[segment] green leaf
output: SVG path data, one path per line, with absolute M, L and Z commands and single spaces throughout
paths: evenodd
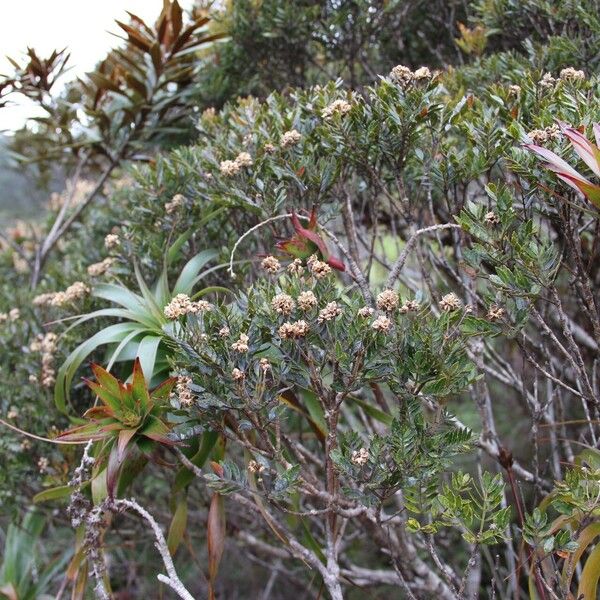
M 143 298 L 122 286 L 111 284 L 100 284 L 93 289 L 92 296 L 108 300 L 125 308 L 136 314 L 142 313 L 148 315 Z
M 155 401 L 163 401 L 168 399 L 173 388 L 177 381 L 177 377 L 171 377 L 166 380 L 159 385 L 153 390 L 151 392 L 151 398 Z
M 181 495 L 176 507 L 176 509 L 172 520 L 170 526 L 167 539 L 167 543 L 170 554 L 174 556 L 183 538 L 187 527 L 188 513 L 187 498 L 185 495 Z
M 158 348 L 162 340 L 161 337 L 154 335 L 146 335 L 140 342 L 138 346 L 137 353 L 143 373 L 145 374 L 148 385 L 152 380 L 154 373 Z
M 136 358 L 134 362 L 132 381 L 132 387 L 131 387 L 134 400 L 140 403 L 140 407 L 144 413 L 150 408 L 150 397 L 146 381 L 139 358 Z
M 598 544 L 591 553 L 588 558 L 582 571 L 579 585 L 576 597 L 585 600 L 597 600 L 597 594 L 598 582 L 600 578 L 600 544 Z
M 160 323 L 167 322 L 162 311 L 162 307 L 159 307 L 155 298 L 145 281 L 140 271 L 138 263 L 134 260 L 134 270 L 137 282 L 144 300 L 144 304 L 147 308 L 148 312 Z
M 87 357 L 100 346 L 121 341 L 124 336 L 139 328 L 138 323 L 119 323 L 107 327 L 79 345 L 67 358 L 57 373 L 56 382 L 54 392 L 54 401 L 58 410 L 63 413 L 67 414 L 67 404 L 70 394 L 70 387 L 74 376 L 78 368 Z
M 167 437 L 170 430 L 167 425 L 155 416 L 149 415 L 146 419 L 143 426 L 139 430 L 139 434 L 161 443 L 172 444 L 175 443 Z
M 206 250 L 199 253 L 189 260 L 182 270 L 173 289 L 173 296 L 182 293 L 190 295 L 194 285 L 197 281 L 197 276 L 200 271 L 207 263 L 218 255 L 218 251 L 214 250 Z
M 72 487 L 68 485 L 64 485 L 47 489 L 40 492 L 36 494 L 33 498 L 33 503 L 39 503 L 69 497 L 73 491 Z

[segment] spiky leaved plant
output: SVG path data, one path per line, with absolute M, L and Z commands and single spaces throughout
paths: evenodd
M 169 408 L 168 398 L 177 379 L 172 376 L 153 390 L 149 391 L 139 359 L 135 358 L 131 384 L 122 382 L 98 365 L 91 365 L 97 381 L 85 380 L 102 404 L 91 408 L 83 415 L 89 422 L 66 431 L 60 436 L 60 440 L 77 442 L 89 440 L 101 443 L 96 453 L 93 476 L 98 477 L 106 469 L 106 485 L 109 496 L 113 496 L 122 466 L 136 448 L 146 457 L 150 457 L 158 444 L 175 444 L 168 436 L 171 426 L 165 415 Z

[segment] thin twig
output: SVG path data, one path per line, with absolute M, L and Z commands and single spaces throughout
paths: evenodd
M 460 229 L 460 225 L 452 223 L 448 223 L 444 224 L 439 224 L 420 229 L 413 233 L 406 243 L 402 252 L 394 264 L 387 281 L 386 288 L 392 288 L 397 280 L 410 252 L 414 247 L 419 237 L 426 233 L 443 229 L 451 229 L 453 228 Z
M 145 519 L 150 525 L 152 529 L 156 540 L 155 545 L 160 554 L 168 576 L 161 574 L 157 575 L 158 580 L 167 585 L 181 598 L 185 600 L 194 600 L 194 598 L 181 581 L 178 576 L 174 565 L 163 533 L 160 527 L 156 521 L 148 511 L 133 499 L 117 499 L 111 502 L 116 509 L 121 508 L 133 510 Z

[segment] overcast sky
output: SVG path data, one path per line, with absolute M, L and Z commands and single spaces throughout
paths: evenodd
M 152 24 L 162 8 L 162 0 L 0 0 L 0 14 L 3 24 L 0 39 L 0 73 L 5 74 L 12 71 L 4 56 L 21 59 L 23 51 L 29 46 L 34 48 L 44 57 L 54 49 L 67 46 L 71 54 L 70 62 L 72 70 L 69 76 L 79 75 L 92 69 L 96 63 L 110 47 L 119 42 L 109 31 L 116 33 L 118 28 L 114 23 L 114 19 L 127 20 L 126 10 L 133 12 Z M 26 106 L 0 108 L 0 130 L 19 128 L 32 109 Z M 184 10 L 192 6 L 194 0 L 178 0 Z

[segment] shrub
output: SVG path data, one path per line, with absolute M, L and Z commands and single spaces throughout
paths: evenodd
M 152 593 L 155 574 L 180 597 L 257 595 L 261 576 L 286 578 L 286 591 L 342 597 L 499 597 L 595 594 L 596 478 L 594 452 L 598 436 L 598 222 L 593 135 L 600 116 L 597 76 L 572 58 L 590 51 L 585 36 L 598 28 L 585 4 L 579 20 L 534 1 L 525 3 L 476 3 L 456 34 L 451 23 L 428 66 L 387 64 L 395 36 L 386 29 L 376 45 L 370 27 L 384 16 L 416 23 L 401 54 L 423 56 L 419 39 L 435 21 L 390 2 L 372 20 L 359 10 L 366 3 L 292 3 L 249 3 L 229 8 L 231 38 L 220 50 L 222 61 L 199 76 L 201 101 L 225 105 L 198 114 L 195 143 L 161 151 L 148 162 L 135 161 L 59 244 L 36 291 L 28 291 L 20 257 L 31 258 L 31 233 L 9 237 L 4 246 L 3 351 L 5 413 L 18 404 L 7 424 L 18 429 L 34 429 L 57 442 L 48 453 L 38 438 L 31 454 L 45 476 L 19 488 L 39 502 L 66 499 L 78 534 L 69 574 L 80 596 L 91 579 L 100 598 L 134 586 L 124 573 L 138 555 L 135 593 Z M 173 395 L 158 402 L 160 443 L 151 445 L 136 427 L 149 416 L 136 392 L 176 376 Z M 88 354 L 122 381 L 101 409 L 78 379 Z M 11 473 L 32 473 L 12 434 L 1 441 Z M 59 400 L 71 391 L 70 420 L 47 410 L 52 401 L 44 385 L 57 376 Z M 264 58 L 239 79 L 239 56 L 252 49 Z M 282 51 L 271 56 L 256 34 L 271 31 Z M 215 264 L 202 273 L 202 300 L 193 297 L 201 262 L 209 255 Z M 147 454 L 120 455 L 117 434 Z M 107 317 L 120 333 L 101 352 Z M 324 50 L 331 72 L 320 73 L 311 57 Z M 290 57 L 301 46 L 298 80 L 288 73 Z M 354 32 L 366 54 L 347 55 Z M 42 307 L 32 299 L 44 292 L 59 306 Z M 227 101 L 229 95 L 251 90 L 262 97 Z M 81 460 L 71 442 L 91 439 Z M 459 54 L 467 64 L 434 70 Z M 131 365 L 136 356 L 142 360 L 146 383 Z M 149 530 L 161 552 L 145 542 Z M 51 424 L 72 429 L 61 437 Z M 100 475 L 108 465 L 110 490 Z M 122 513 L 141 516 L 139 525 Z

